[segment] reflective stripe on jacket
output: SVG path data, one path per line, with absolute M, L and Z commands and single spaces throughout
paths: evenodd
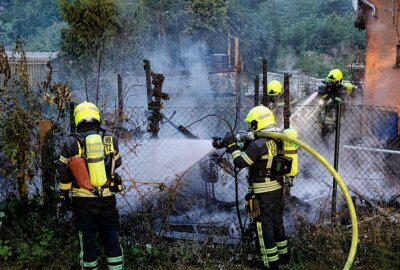
M 278 145 L 275 140 L 267 138 L 259 138 L 249 142 L 246 148 L 235 150 L 232 154 L 235 166 L 239 168 L 249 167 L 249 179 L 248 179 L 250 187 L 255 193 L 261 193 L 273 191 L 281 188 L 281 186 L 277 180 L 280 177 L 275 177 L 266 173 L 272 166 L 273 157 L 277 155 L 278 151 Z

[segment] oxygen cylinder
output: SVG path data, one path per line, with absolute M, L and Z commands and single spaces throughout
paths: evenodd
M 295 177 L 298 173 L 298 147 L 296 144 L 286 141 L 284 141 L 283 145 L 284 155 L 288 157 L 292 158 L 292 164 L 291 171 L 285 176 L 291 177 Z M 290 128 L 288 129 L 283 130 L 283 134 L 291 138 L 296 139 L 297 139 L 298 135 L 298 131 L 292 128 Z
M 93 187 L 102 187 L 107 181 L 104 158 L 104 149 L 102 137 L 98 134 L 87 135 L 85 140 L 86 150 L 86 157 L 89 173 L 91 183 Z

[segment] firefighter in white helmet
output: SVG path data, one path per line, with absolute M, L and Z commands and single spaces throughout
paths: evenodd
M 98 233 L 104 240 L 108 269 L 123 269 L 123 255 L 118 235 L 119 227 L 119 215 L 117 210 L 115 193 L 122 190 L 122 179 L 113 171 L 121 165 L 121 158 L 119 154 L 118 141 L 114 135 L 101 128 L 101 119 L 99 111 L 96 105 L 85 101 L 76 106 L 74 110 L 74 120 L 78 133 L 71 134 L 65 142 L 61 152 L 59 167 L 60 183 L 59 195 L 63 208 L 67 210 L 71 207 L 70 192 L 72 196 L 72 208 L 75 224 L 79 234 L 80 246 L 80 263 L 83 269 L 98 269 L 98 255 L 96 249 L 96 238 Z
M 276 139 L 265 137 L 256 137 L 254 140 L 248 141 L 246 146 L 242 150 L 237 143 L 235 136 L 227 134 L 219 145 L 215 143 L 220 139 L 214 140 L 213 144 L 215 148 L 227 147 L 227 151 L 231 153 L 236 167 L 240 168 L 249 167 L 248 183 L 250 192 L 245 196 L 246 206 L 246 210 L 251 218 L 253 218 L 257 236 L 257 240 L 258 246 L 262 260 L 262 269 L 268 269 L 275 270 L 279 269 L 279 264 L 287 264 L 290 260 L 290 255 L 288 252 L 288 243 L 283 222 L 284 201 L 283 178 L 286 172 L 280 173 L 274 168 L 277 155 L 282 148 L 281 143 Z M 249 129 L 257 135 L 265 131 L 277 132 L 275 117 L 272 111 L 264 106 L 257 106 L 250 110 L 245 120 L 249 125 Z

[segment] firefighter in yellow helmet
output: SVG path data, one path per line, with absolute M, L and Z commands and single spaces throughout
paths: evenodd
M 104 241 L 105 253 L 107 259 L 108 269 L 123 269 L 123 255 L 118 235 L 119 227 L 119 215 L 117 210 L 115 193 L 122 190 L 122 181 L 118 174 L 113 171 L 121 165 L 117 138 L 111 133 L 101 128 L 101 118 L 98 107 L 92 103 L 84 101 L 74 108 L 74 120 L 78 133 L 71 134 L 64 143 L 59 161 L 60 190 L 59 195 L 63 209 L 68 211 L 72 208 L 75 224 L 79 234 L 80 246 L 80 262 L 82 269 L 98 269 L 98 257 L 96 249 L 96 239 L 98 233 Z
M 249 142 L 241 149 L 236 142 L 235 136 L 227 134 L 220 145 L 226 146 L 228 152 L 232 153 L 233 160 L 236 167 L 240 168 L 249 167 L 248 183 L 250 192 L 245 197 L 246 205 L 246 209 L 249 215 L 253 219 L 256 230 L 258 247 L 262 260 L 262 268 L 274 270 L 279 269 L 279 264 L 287 264 L 290 260 L 290 255 L 288 252 L 288 244 L 283 221 L 284 202 L 283 179 L 283 175 L 278 175 L 276 171 L 273 167 L 274 160 L 282 146 L 276 139 L 264 137 L 257 137 Z M 262 131 L 277 132 L 274 114 L 270 109 L 264 106 L 257 106 L 250 110 L 245 120 L 249 125 L 249 129 L 256 134 Z M 213 142 L 214 147 L 221 148 L 217 145 Z
M 346 90 L 347 96 L 351 96 L 353 89 L 354 88 L 353 84 L 349 82 L 346 82 L 342 85 L 344 86 Z
M 269 82 L 267 86 L 267 94 L 270 96 L 277 96 L 281 94 L 282 92 L 283 87 L 281 83 L 280 82 L 276 80 L 273 80 Z
M 338 102 L 343 105 L 347 95 L 346 89 L 343 85 L 343 75 L 340 69 L 332 69 L 328 74 L 328 75 L 322 83 L 324 83 L 318 87 L 318 93 L 321 98 L 321 108 L 320 113 L 321 129 L 322 127 L 321 133 L 322 137 L 324 137 L 335 130 L 336 116 L 336 106 Z
M 267 85 L 267 107 L 278 106 L 283 106 L 284 103 L 280 99 L 282 93 L 283 87 L 281 83 L 277 80 L 271 80 Z

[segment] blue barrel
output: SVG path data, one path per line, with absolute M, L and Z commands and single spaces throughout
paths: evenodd
M 398 117 L 398 113 L 396 112 L 383 111 L 378 120 L 377 118 L 374 124 L 373 131 L 373 132 L 375 136 L 382 140 L 385 140 L 397 138 L 398 134 L 398 123 L 399 119 Z

